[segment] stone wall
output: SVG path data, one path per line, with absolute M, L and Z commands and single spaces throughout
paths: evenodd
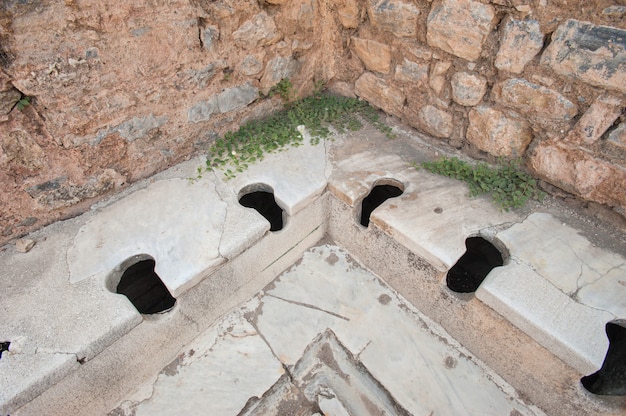
M 605 204 L 626 216 L 626 22 L 625 0 L 556 1 L 548 0 L 413 0 L 141 0 L 127 3 L 118 0 L 8 1 L 0 4 L 0 244 L 55 220 L 81 213 L 99 199 L 205 149 L 214 138 L 247 120 L 262 117 L 281 107 L 281 99 L 263 97 L 282 78 L 290 78 L 300 96 L 309 95 L 320 82 L 339 94 L 358 96 L 416 128 L 479 157 L 522 157 L 533 172 L 549 183 L 586 200 Z M 30 96 L 30 104 L 23 107 L 17 101 Z

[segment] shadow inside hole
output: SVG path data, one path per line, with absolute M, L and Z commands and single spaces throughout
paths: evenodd
M 280 231 L 283 227 L 283 210 L 278 205 L 275 200 L 274 194 L 272 192 L 264 191 L 253 191 L 240 197 L 239 202 L 242 206 L 249 208 L 253 208 L 269 221 L 270 225 L 270 231 Z
M 465 244 L 467 250 L 463 255 L 449 271 L 446 278 L 447 287 L 454 292 L 463 293 L 471 293 L 476 291 L 489 272 L 494 268 L 503 265 L 503 258 L 501 253 L 493 244 L 481 237 L 471 237 L 466 239 Z
M 10 343 L 11 342 L 7 341 L 5 342 L 0 342 L 0 360 L 2 357 L 2 353 L 6 351 L 9 351 Z
M 155 265 L 155 261 L 150 259 L 137 262 L 126 269 L 122 275 L 116 289 L 116 293 L 125 295 L 141 314 L 153 314 L 166 311 L 172 308 L 176 301 L 154 270 Z
M 404 193 L 402 189 L 396 186 L 387 184 L 383 184 L 374 186 L 368 195 L 363 200 L 361 209 L 360 222 L 364 227 L 368 227 L 370 221 L 370 217 L 373 210 L 379 206 L 385 201 L 390 198 L 398 197 Z
M 602 366 L 599 371 L 581 379 L 582 386 L 591 393 L 598 395 L 626 395 L 626 319 L 621 319 L 610 322 L 606 324 L 606 331 L 609 342 L 609 346 Z

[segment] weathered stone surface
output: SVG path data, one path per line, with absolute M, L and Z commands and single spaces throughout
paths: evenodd
M 401 90 L 389 85 L 382 79 L 369 72 L 365 72 L 359 77 L 355 83 L 355 94 L 360 97 L 386 112 L 399 117 L 402 115 L 402 111 L 405 101 L 405 97 Z
M 0 91 L 0 115 L 4 115 L 8 114 L 20 99 L 22 94 L 17 90 L 13 88 L 11 88 L 5 91 Z
M 492 92 L 492 98 L 497 102 L 501 104 L 512 108 L 526 115 L 546 120 L 565 121 L 571 120 L 578 112 L 577 106 L 557 91 L 550 89 L 531 83 L 524 79 L 509 79 L 494 85 Z
M 622 101 L 616 97 L 608 96 L 599 96 L 582 116 L 574 127 L 567 135 L 566 140 L 573 143 L 579 144 L 583 143 L 589 145 L 597 141 L 613 124 L 621 114 L 623 105 Z
M 470 61 L 475 61 L 480 57 L 483 45 L 487 36 L 492 30 L 497 20 L 492 6 L 471 0 L 442 0 L 433 4 L 427 20 L 427 41 L 430 46 L 436 47 L 457 56 Z
M 355 0 L 342 0 L 344 1 L 337 6 L 337 15 L 341 23 L 344 28 L 352 29 L 358 27 L 360 20 L 360 12 L 359 3 Z
M 434 64 L 432 68 L 429 80 L 429 84 L 432 89 L 439 94 L 441 93 L 446 83 L 445 75 L 448 70 L 451 66 L 451 62 L 447 61 L 441 61 Z
M 465 106 L 473 106 L 478 104 L 482 100 L 487 88 L 487 79 L 481 76 L 465 72 L 458 72 L 453 75 L 451 79 L 452 95 L 452 99 L 459 104 Z
M 229 88 L 225 90 L 217 96 L 218 107 L 221 113 L 232 111 L 243 108 L 258 98 L 258 88 L 248 84 Z
M 557 73 L 574 77 L 588 84 L 615 90 L 626 93 L 626 30 L 607 26 L 601 26 L 575 20 L 569 20 L 560 25 L 552 37 L 552 41 L 542 56 L 541 63 L 551 67 Z
M 239 66 L 239 71 L 244 75 L 248 76 L 255 75 L 259 73 L 263 70 L 263 58 L 252 54 L 250 55 L 246 55 Z
M 391 49 L 388 45 L 371 40 L 352 37 L 351 39 L 355 52 L 363 62 L 366 68 L 371 71 L 378 72 L 386 74 L 390 72 L 391 66 Z
M 367 9 L 369 18 L 372 25 L 385 31 L 393 33 L 396 37 L 414 37 L 417 33 L 417 22 L 419 10 L 413 3 L 400 0 L 369 0 Z
M 42 193 L 36 198 L 36 202 L 43 207 L 50 209 L 56 209 L 73 205 L 78 203 L 86 199 L 92 198 L 106 193 L 119 187 L 126 180 L 120 174 L 112 169 L 108 169 L 96 177 L 91 178 L 82 184 L 64 184 L 57 188 Z
M 613 145 L 622 149 L 626 150 L 626 122 L 622 122 L 618 127 L 609 134 L 608 141 L 612 143 Z
M 282 35 L 277 29 L 273 18 L 263 11 L 253 17 L 252 19 L 245 22 L 232 34 L 234 42 L 238 46 L 248 50 L 258 48 L 256 47 L 272 45 L 276 43 L 281 39 Z
M 508 116 L 502 112 L 487 106 L 479 106 L 469 111 L 469 125 L 466 133 L 466 137 L 471 144 L 481 150 L 496 156 L 511 157 L 521 157 L 533 138 L 533 134 L 529 124 L 521 119 Z
M 162 126 L 167 122 L 167 116 L 157 117 L 152 114 L 142 117 L 136 117 L 115 127 L 101 130 L 97 134 L 90 144 L 98 144 L 106 137 L 111 134 L 118 133 L 124 138 L 130 142 L 146 136 L 149 132 Z
M 214 51 L 214 43 L 218 40 L 220 35 L 219 28 L 213 25 L 209 25 L 201 29 L 201 33 L 202 45 L 207 51 L 212 52 Z
M 428 133 L 441 138 L 448 138 L 452 135 L 453 129 L 453 119 L 451 114 L 445 111 L 431 105 L 426 105 L 419 110 L 418 114 L 418 118 L 421 128 Z
M 417 63 L 410 61 L 405 58 L 403 65 L 397 65 L 395 71 L 395 78 L 397 81 L 409 83 L 413 86 L 425 87 L 428 81 L 429 64 L 425 64 Z
M 265 71 L 261 79 L 261 91 L 265 94 L 267 94 L 270 88 L 283 79 L 289 78 L 294 74 L 297 69 L 297 63 L 291 56 L 287 57 L 277 56 L 267 63 Z
M 504 25 L 502 37 L 494 65 L 499 69 L 519 74 L 523 71 L 526 64 L 538 54 L 543 46 L 543 34 L 541 31 L 539 21 L 535 20 L 524 20 L 508 19 Z
M 5 165 L 12 165 L 24 168 L 30 171 L 42 169 L 45 165 L 44 159 L 45 153 L 39 144 L 26 132 L 22 130 L 13 130 L 5 137 L 0 142 L 0 148 L 5 155 L 0 155 L 0 166 Z
M 15 241 L 15 246 L 17 251 L 22 253 L 26 253 L 30 251 L 35 245 L 36 243 L 34 240 L 26 238 L 22 238 Z
M 547 181 L 567 191 L 587 199 L 618 208 L 622 213 L 626 212 L 626 171 L 608 162 L 597 158 L 582 150 L 569 148 L 554 142 L 549 141 L 541 143 L 533 149 L 530 159 L 530 165 L 536 173 Z
M 240 109 L 251 103 L 258 98 L 258 88 L 245 83 L 245 85 L 228 88 L 221 93 L 209 99 L 196 104 L 188 110 L 188 121 L 194 123 L 206 121 L 210 119 L 213 114 L 220 113 L 224 113 Z

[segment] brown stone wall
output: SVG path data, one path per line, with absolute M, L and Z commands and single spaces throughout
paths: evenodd
M 142 0 L 132 2 L 93 0 L 8 1 L 0 3 L 0 244 L 50 222 L 83 212 L 90 204 L 136 180 L 148 176 L 205 149 L 210 140 L 248 119 L 262 117 L 281 106 L 280 99 L 261 97 L 282 78 L 290 78 L 301 96 L 308 94 L 322 81 L 333 91 L 361 97 L 416 128 L 479 156 L 523 157 L 530 169 L 548 182 L 582 198 L 608 205 L 626 216 L 626 94 L 626 3 L 622 0 L 561 1 L 475 0 Z M 30 96 L 30 104 L 21 109 L 18 100 Z

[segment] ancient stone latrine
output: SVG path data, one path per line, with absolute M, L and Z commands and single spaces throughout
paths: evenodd
M 523 158 L 526 167 L 546 182 L 580 198 L 609 206 L 624 216 L 626 208 L 626 123 L 623 118 L 626 87 L 626 8 L 621 0 L 574 2 L 503 0 L 381 0 L 151 1 L 127 2 L 92 0 L 58 2 L 47 0 L 35 2 L 2 2 L 0 14 L 0 244 L 53 221 L 79 213 L 101 197 L 202 151 L 214 138 L 246 120 L 263 117 L 283 105 L 279 97 L 263 97 L 280 79 L 289 78 L 300 97 L 323 85 L 334 93 L 360 97 L 413 127 L 479 157 Z

